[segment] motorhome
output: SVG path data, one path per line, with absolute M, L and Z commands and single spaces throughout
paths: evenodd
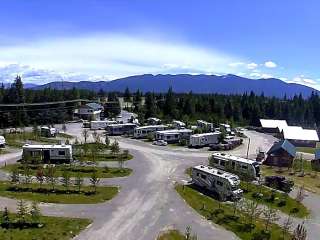
M 231 172 L 247 178 L 254 179 L 259 178 L 260 176 L 260 164 L 257 162 L 253 160 L 239 157 L 227 154 L 221 153 L 213 153 L 211 157 L 209 159 L 209 165 L 213 167 Z
M 46 137 L 54 137 L 56 136 L 58 132 L 56 128 L 44 126 L 40 128 L 40 132 L 41 136 Z
M 5 136 L 0 136 L 0 147 L 5 147 L 6 143 L 6 141 L 4 137 Z
M 111 124 L 106 127 L 106 130 L 109 135 L 133 135 L 134 131 L 137 126 L 136 124 L 132 123 L 123 123 L 119 124 Z
M 69 163 L 72 159 L 72 146 L 70 145 L 36 145 L 26 144 L 22 147 L 23 151 L 22 156 L 24 161 L 40 161 L 44 163 Z
M 102 120 L 98 121 L 91 121 L 90 124 L 90 129 L 93 130 L 102 130 L 106 129 L 107 126 L 111 124 L 117 124 L 117 121 L 107 120 Z
M 168 127 L 165 125 L 150 125 L 146 126 L 138 127 L 134 130 L 134 137 L 137 138 L 145 138 L 149 135 L 148 134 L 152 133 L 152 134 L 156 132 L 157 131 L 161 131 L 166 129 Z
M 214 132 L 212 133 L 194 134 L 190 136 L 189 148 L 190 147 L 203 147 L 208 146 L 211 144 L 218 144 L 219 142 L 219 137 L 221 133 L 219 132 Z
M 192 182 L 196 185 L 206 189 L 215 193 L 219 196 L 219 199 L 223 200 L 230 199 L 235 200 L 241 198 L 244 191 L 240 189 L 240 180 L 238 176 L 209 166 L 200 165 L 192 168 Z
M 171 130 L 156 131 L 156 132 L 155 136 L 156 140 L 163 140 L 167 142 L 168 143 L 178 143 L 179 141 L 184 139 L 185 140 L 189 141 L 191 135 L 193 131 L 189 129 L 169 129 Z
M 184 122 L 176 120 L 175 120 L 173 121 L 172 122 L 172 126 L 177 129 L 181 129 L 186 127 L 186 124 Z

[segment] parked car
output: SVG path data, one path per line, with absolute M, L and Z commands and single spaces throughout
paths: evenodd
M 269 187 L 274 188 L 278 190 L 283 191 L 287 193 L 289 193 L 292 189 L 294 185 L 294 182 L 285 178 L 284 176 L 266 176 L 265 179 L 265 185 Z
M 158 141 L 154 141 L 153 144 L 154 145 L 163 146 L 167 146 L 167 142 L 163 140 L 156 140 Z

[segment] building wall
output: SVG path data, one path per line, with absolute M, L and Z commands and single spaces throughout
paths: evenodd
M 293 160 L 294 158 L 285 151 L 283 149 L 279 150 L 279 151 L 272 154 L 269 154 L 266 159 L 263 163 L 263 164 L 271 166 L 284 167 L 288 167 L 292 166 Z

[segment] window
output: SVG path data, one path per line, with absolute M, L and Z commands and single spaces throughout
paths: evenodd
M 59 151 L 59 153 L 57 153 L 61 156 L 65 156 L 65 151 Z
M 219 181 L 217 181 L 217 185 L 222 186 L 223 186 L 223 182 Z
M 225 161 L 221 160 L 220 159 L 220 164 L 221 166 L 225 166 Z
M 200 174 L 198 173 L 196 173 L 196 176 L 200 176 Z
M 201 174 L 201 178 L 204 179 L 208 178 L 207 177 L 206 175 Z
M 235 169 L 235 162 L 233 160 L 231 163 L 233 169 Z
M 245 165 L 242 165 L 241 167 L 242 169 L 246 169 L 249 168 Z

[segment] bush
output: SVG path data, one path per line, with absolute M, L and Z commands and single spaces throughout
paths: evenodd
M 255 227 L 255 225 L 253 224 L 245 223 L 247 224 L 243 224 L 239 226 L 239 231 L 246 232 L 251 232 Z
M 296 207 L 295 207 L 291 209 L 290 212 L 291 214 L 295 214 L 299 212 L 299 209 Z
M 269 240 L 271 237 L 271 235 L 269 231 L 261 230 L 262 231 L 254 232 L 252 238 L 254 240 Z
M 278 207 L 282 207 L 286 206 L 287 203 L 286 200 L 280 200 L 277 205 Z

